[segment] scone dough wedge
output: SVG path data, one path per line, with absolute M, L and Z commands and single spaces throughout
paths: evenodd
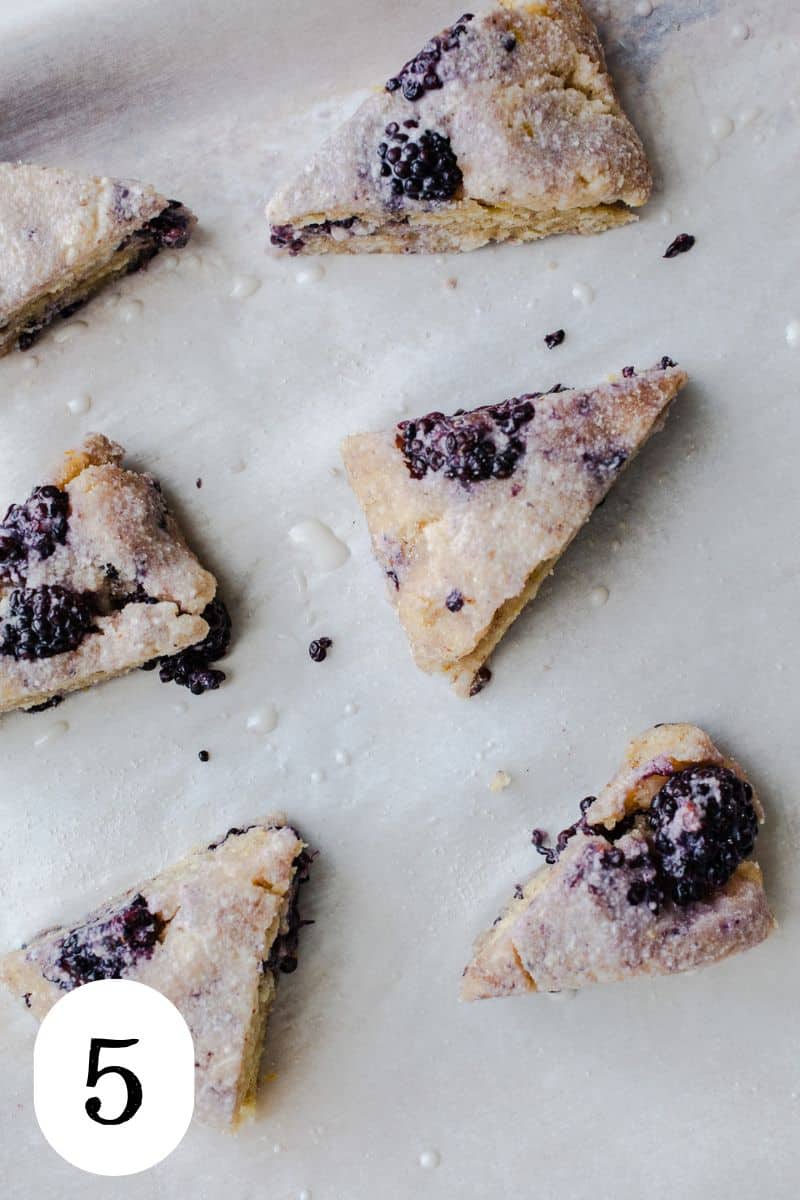
M 231 1129 L 254 1104 L 267 1021 L 280 973 L 292 971 L 297 965 L 297 887 L 308 875 L 310 856 L 293 828 L 267 822 L 244 829 L 232 829 L 222 840 L 196 851 L 174 866 L 95 911 L 78 924 L 45 930 L 23 947 L 0 960 L 0 979 L 40 1020 L 68 990 L 99 979 L 118 978 L 139 981 L 158 990 L 176 1005 L 189 1026 L 194 1042 L 196 1064 L 195 1115 L 204 1124 Z
M 545 850 L 549 863 L 520 888 L 492 929 L 479 940 L 462 980 L 462 998 L 469 1000 L 507 996 L 522 992 L 579 989 L 590 984 L 677 973 L 711 964 L 763 942 L 776 926 L 763 889 L 761 869 L 751 856 L 763 810 L 740 765 L 720 752 L 705 732 L 691 724 L 658 725 L 631 742 L 620 770 L 598 797 L 583 802 L 581 819 L 559 836 L 556 849 Z
M 595 233 L 629 222 L 651 194 L 651 177 L 641 140 L 620 106 L 595 27 L 578 0 L 502 0 L 480 15 L 466 14 L 432 40 L 382 88 L 374 92 L 313 156 L 299 176 L 278 191 L 266 209 L 273 245 L 291 254 L 467 251 L 491 242 L 526 242 L 560 232 Z
M 24 503 L 11 506 L 0 524 L 0 713 L 19 708 L 30 708 L 195 646 L 198 666 L 221 624 L 229 637 L 228 616 L 216 595 L 216 579 L 199 562 L 187 545 L 155 478 L 123 467 L 123 447 L 95 433 L 76 451 L 71 451 Z M 195 691 L 216 686 L 221 672 L 198 672 L 196 679 L 183 680 Z
M 488 678 L 486 660 L 624 468 L 663 420 L 674 397 L 687 380 L 686 373 L 666 358 L 656 368 L 637 374 L 627 367 L 621 377 L 586 390 L 560 390 L 523 396 L 492 406 L 447 417 L 440 412 L 402 423 L 388 432 L 353 435 L 344 442 L 343 455 L 351 484 L 365 512 L 375 554 L 388 580 L 388 591 L 408 636 L 415 661 L 424 671 L 447 674 L 459 695 L 473 695 Z
M 22 163 L 0 162 L 0 357 L 15 348 L 27 349 L 47 325 L 57 318 L 69 316 L 103 286 L 146 265 L 161 249 L 179 249 L 187 243 L 196 222 L 192 213 L 177 201 L 170 201 L 149 186 L 130 180 L 79 176 L 58 168 Z

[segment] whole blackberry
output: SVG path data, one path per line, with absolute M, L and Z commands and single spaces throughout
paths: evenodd
M 37 660 L 74 650 L 92 629 L 94 615 L 90 598 L 58 585 L 44 585 L 36 589 L 16 588 L 10 594 L 8 609 L 0 628 L 0 654 L 9 655 L 18 660 Z
M 385 86 L 390 93 L 401 90 L 405 99 L 412 102 L 418 100 L 428 91 L 439 89 L 443 86 L 437 68 L 443 54 L 458 48 L 462 37 L 465 33 L 467 24 L 473 20 L 473 14 L 464 13 L 453 26 L 447 28 L 439 35 L 431 39 L 416 56 L 404 65 L 399 73 L 388 80 Z
M 409 134 L 402 131 L 395 121 L 385 127 L 386 140 L 378 145 L 378 154 L 381 160 L 380 174 L 390 179 L 391 195 L 416 200 L 450 200 L 462 186 L 463 176 L 451 147 L 449 138 L 435 131 L 425 130 L 416 141 Z M 406 129 L 417 129 L 418 122 L 410 120 L 403 123 Z
M 119 978 L 142 958 L 149 959 L 166 925 L 159 914 L 150 912 L 144 897 L 138 893 L 131 901 L 118 909 L 104 912 L 93 920 L 71 931 L 62 941 L 59 948 L 60 954 L 56 962 L 57 976 L 53 981 L 66 990 L 86 983 L 108 978 Z
M 535 416 L 534 396 L 524 396 L 469 412 L 459 411 L 450 417 L 436 411 L 416 420 L 402 422 L 397 426 L 396 445 L 403 455 L 408 470 L 413 479 L 422 479 L 428 471 L 437 472 L 441 470 L 446 478 L 459 480 L 464 486 L 491 479 L 507 479 L 513 474 L 526 449 L 524 437 L 519 435 Z
M 50 557 L 58 545 L 67 541 L 69 501 L 66 493 L 52 485 L 45 485 L 35 489 L 24 503 L 10 506 L 0 528 L 0 568 L 6 563 L 12 563 L 29 554 L 36 554 L 41 560 Z
M 705 897 L 714 889 L 724 885 L 742 861 L 752 853 L 758 830 L 758 818 L 752 802 L 753 789 L 727 768 L 715 766 L 693 766 L 672 776 L 656 796 L 647 815 L 653 838 L 653 851 L 664 891 L 679 905 L 685 905 Z
M 209 664 L 224 656 L 229 648 L 231 633 L 231 620 L 227 609 L 222 599 L 215 598 L 205 609 L 202 616 L 209 626 L 209 632 L 202 641 L 171 656 L 165 656 L 158 660 L 159 676 L 162 682 L 174 682 L 189 689 L 193 694 L 198 695 L 210 690 L 216 690 L 225 679 L 224 672 L 211 668 Z M 156 664 L 147 664 L 148 669 L 152 669 Z

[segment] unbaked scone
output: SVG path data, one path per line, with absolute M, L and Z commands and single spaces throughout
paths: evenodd
M 761 869 L 751 857 L 763 811 L 739 764 L 722 755 L 705 732 L 689 724 L 669 724 L 654 727 L 630 744 L 621 769 L 598 797 L 583 801 L 579 820 L 560 834 L 554 848 L 544 847 L 542 831 L 534 831 L 534 843 L 549 862 L 516 892 L 502 916 L 476 944 L 475 956 L 463 974 L 462 995 L 467 1001 L 530 991 L 556 991 L 650 975 L 667 975 L 711 964 L 762 942 L 776 926 L 763 889 Z
M 11 505 L 0 526 L 0 712 L 45 705 L 69 691 L 87 687 L 140 666 L 160 666 L 162 679 L 173 679 L 197 693 L 217 687 L 225 675 L 208 665 L 226 652 L 230 636 L 230 620 L 222 602 L 215 598 L 217 582 L 190 551 L 154 477 L 123 468 L 124 449 L 101 435 L 92 434 L 78 450 L 69 452 L 44 484 L 36 488 L 24 503 Z
M 1 162 L 0 167 L 0 357 L 16 347 L 27 350 L 45 327 L 58 317 L 68 317 L 84 304 L 99 288 L 146 265 L 161 249 L 179 249 L 188 241 L 197 219 L 181 203 L 167 199 L 149 186 L 130 180 L 80 177 L 58 168 L 22 163 Z
M 688 377 L 666 357 L 659 366 L 639 374 L 625 367 L 622 377 L 586 390 L 553 389 L 447 417 L 437 411 L 384 432 L 355 435 L 344 441 L 343 456 L 352 486 L 365 512 L 375 554 L 389 582 L 389 593 L 408 636 L 417 666 L 430 673 L 445 672 L 461 695 L 474 694 L 489 677 L 486 660 L 624 468 L 663 421 L 670 404 Z
M 379 91 L 374 92 L 313 156 L 301 174 L 276 193 L 267 208 L 272 244 L 290 254 L 470 251 L 489 242 L 523 242 L 562 232 L 596 233 L 634 220 L 631 209 L 645 204 L 651 192 L 651 176 L 641 141 L 619 104 L 595 27 L 578 0 L 502 0 L 480 16 L 465 15 L 432 40 Z
M 0 961 L 0 980 L 41 1020 L 62 995 L 83 984 L 108 978 L 135 980 L 155 988 L 174 1003 L 186 1021 L 193 1037 L 196 1063 L 195 1116 L 204 1123 L 229 1129 L 254 1104 L 268 1015 L 280 973 L 294 971 L 300 921 L 297 909 L 297 886 L 307 878 L 311 858 L 294 828 L 267 823 L 229 831 L 225 838 L 195 852 L 146 883 L 109 902 L 75 925 L 46 930 Z

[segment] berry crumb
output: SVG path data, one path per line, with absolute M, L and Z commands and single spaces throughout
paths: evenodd
M 308 653 L 313 662 L 321 662 L 326 659 L 328 650 L 333 644 L 332 639 L 325 637 L 321 637 L 310 642 L 308 649 Z
M 682 233 L 671 242 L 663 256 L 668 259 L 689 251 L 695 244 L 696 239 L 693 235 Z

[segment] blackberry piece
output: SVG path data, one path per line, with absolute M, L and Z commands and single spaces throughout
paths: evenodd
M 491 669 L 484 665 L 479 668 L 474 677 L 469 690 L 469 698 L 473 697 L 481 692 L 488 684 L 492 678 L 492 674 Z
M 308 652 L 312 661 L 319 663 L 326 659 L 328 650 L 333 644 L 332 639 L 326 637 L 322 637 L 311 641 L 309 645 Z
M 690 250 L 695 244 L 696 238 L 692 235 L 683 233 L 679 235 L 671 242 L 663 256 L 666 259 L 675 257 Z
M 583 453 L 582 460 L 587 469 L 601 482 L 618 473 L 627 461 L 628 455 L 625 450 L 612 448 L 604 452 L 587 451 Z
M 428 91 L 436 90 L 444 86 L 436 68 L 443 55 L 458 48 L 468 23 L 473 20 L 473 13 L 464 13 L 453 26 L 447 28 L 439 35 L 431 39 L 414 58 L 405 63 L 400 72 L 386 82 L 385 89 L 391 93 L 401 90 L 405 99 L 412 102 L 419 100 Z
M 661 358 L 659 365 L 662 370 L 664 370 L 677 366 L 676 362 L 666 355 Z
M 203 763 L 207 763 L 210 759 L 210 753 L 206 750 L 200 750 L 198 753 L 198 757 L 199 761 Z
M 672 776 L 655 797 L 646 817 L 653 836 L 653 851 L 665 893 L 681 907 L 704 898 L 715 889 L 725 884 L 742 861 L 752 853 L 758 831 L 758 818 L 752 802 L 753 789 L 727 768 L 716 766 L 693 766 Z
M 546 335 L 544 339 L 547 348 L 554 348 L 562 344 L 565 339 L 565 332 L 562 328 Z
M 302 239 L 297 234 L 293 226 L 289 225 L 283 225 L 281 226 L 271 226 L 271 232 L 270 241 L 272 245 L 279 247 L 288 249 L 293 256 L 301 251 L 305 244 Z
M 631 365 L 629 365 L 622 368 L 622 376 L 625 378 L 632 378 L 635 374 L 635 368 Z
M 65 543 L 68 530 L 69 499 L 66 493 L 52 485 L 45 485 L 35 489 L 23 504 L 13 505 L 9 508 L 0 527 L 0 569 L 5 561 L 12 563 L 28 555 L 34 554 L 41 559 L 47 559 L 54 553 L 57 546 Z
M 159 249 L 176 249 L 184 247 L 188 243 L 191 233 L 191 216 L 180 201 L 169 200 L 167 208 L 147 223 L 147 229 L 155 236 L 155 240 Z
M 401 132 L 396 122 L 391 122 L 385 129 L 386 140 L 380 142 L 377 153 L 381 161 L 380 174 L 390 180 L 390 189 L 393 197 L 405 197 L 415 200 L 451 200 L 462 186 L 463 176 L 450 142 L 449 138 L 433 130 L 426 130 L 414 141 L 409 134 Z M 416 128 L 417 122 L 407 121 L 404 128 Z
M 18 660 L 38 660 L 75 650 L 93 627 L 94 612 L 90 598 L 58 585 L 44 585 L 36 589 L 17 588 L 11 592 L 7 612 L 0 628 L 0 654 L 11 656 Z
M 264 971 L 279 971 L 284 974 L 291 974 L 297 969 L 298 963 L 297 955 L 300 929 L 314 924 L 314 921 L 301 919 L 298 902 L 300 886 L 307 882 L 309 878 L 311 865 L 316 854 L 303 850 L 294 861 L 296 871 L 293 881 L 285 919 L 286 929 L 276 939 L 271 948 L 269 957 L 263 964 Z
M 232 629 L 230 616 L 224 602 L 216 597 L 203 611 L 202 616 L 209 626 L 209 632 L 202 641 L 171 656 L 163 656 L 154 663 L 145 664 L 146 669 L 153 669 L 156 664 L 159 668 L 159 677 L 162 682 L 174 682 L 189 689 L 196 696 L 210 690 L 216 690 L 225 679 L 225 673 L 220 670 L 211 668 L 209 664 L 223 657 L 229 648 Z
M 61 695 L 54 695 L 47 700 L 24 710 L 28 714 L 40 713 L 57 707 L 62 703 L 65 698 Z
M 401 422 L 397 427 L 395 444 L 402 453 L 411 478 L 422 480 L 428 472 L 443 471 L 445 478 L 456 479 L 465 487 L 491 479 L 507 479 L 513 474 L 526 450 L 523 431 L 535 416 L 534 399 L 538 397 L 538 393 L 511 399 L 495 406 L 489 406 L 465 413 L 462 409 L 450 417 L 436 411 L 416 420 Z
M 445 603 L 446 608 L 453 614 L 460 612 L 464 604 L 464 599 L 462 593 L 456 589 L 453 589 L 446 598 Z
M 556 863 L 570 840 L 579 832 L 589 835 L 599 832 L 588 825 L 587 814 L 596 799 L 593 795 L 583 799 L 580 804 L 580 810 L 581 816 L 570 826 L 560 832 L 557 837 L 555 846 L 547 845 L 547 832 L 541 829 L 534 829 L 531 836 L 531 840 L 538 853 L 542 854 L 550 866 Z
M 65 990 L 93 981 L 121 977 L 143 958 L 149 959 L 161 937 L 166 924 L 159 914 L 150 911 L 143 896 L 138 893 L 132 900 L 116 910 L 107 910 L 94 919 L 72 930 L 60 943 L 56 977 L 50 980 Z

